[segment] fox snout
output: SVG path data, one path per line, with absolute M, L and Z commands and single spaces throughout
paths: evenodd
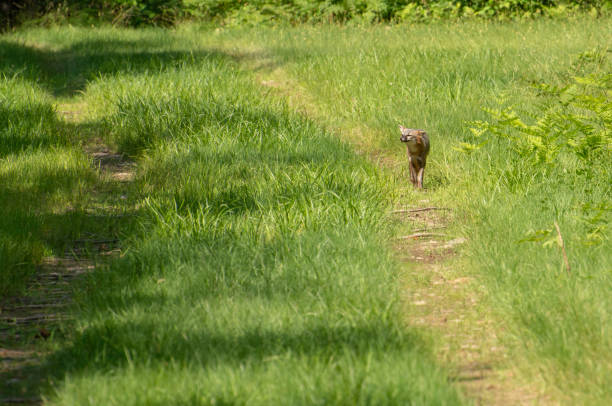
M 420 138 L 424 136 L 426 136 L 426 132 L 423 130 L 416 129 L 406 128 L 400 125 L 399 127 L 400 129 L 401 134 L 400 141 L 403 142 L 419 142 Z

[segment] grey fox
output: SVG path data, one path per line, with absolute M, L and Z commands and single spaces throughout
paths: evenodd
M 423 179 L 427 156 L 430 149 L 430 144 L 428 136 L 424 130 L 406 128 L 400 125 L 399 127 L 401 134 L 400 141 L 407 143 L 407 153 L 409 161 L 410 177 L 411 181 L 415 187 L 422 189 L 423 187 Z

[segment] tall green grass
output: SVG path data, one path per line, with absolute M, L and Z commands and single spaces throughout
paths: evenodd
M 610 325 L 611 252 L 609 234 L 597 245 L 585 245 L 590 212 L 584 213 L 584 203 L 610 202 L 610 190 L 608 161 L 591 163 L 602 169 L 586 174 L 561 155 L 556 173 L 543 169 L 516 153 L 515 145 L 505 139 L 491 139 L 479 150 L 469 155 L 461 143 L 482 143 L 470 131 L 470 121 L 492 119 L 481 108 L 513 105 L 527 115 L 542 115 L 541 106 L 550 101 L 531 85 L 544 82 L 557 87 L 572 84 L 571 75 L 584 74 L 580 54 L 595 49 L 606 50 L 611 40 L 607 19 L 569 22 L 541 21 L 505 24 L 462 24 L 358 28 L 342 27 L 307 27 L 298 29 L 258 31 L 258 35 L 229 31 L 218 36 L 220 45 L 246 55 L 253 50 L 265 55 L 271 66 L 280 66 L 293 81 L 293 86 L 307 90 L 311 113 L 365 151 L 377 151 L 402 163 L 404 151 L 397 139 L 397 124 L 429 130 L 432 148 L 425 179 L 427 195 L 407 194 L 409 200 L 428 200 L 458 210 L 461 221 L 454 225 L 456 231 L 468 237 L 469 243 L 463 252 L 470 260 L 466 271 L 486 286 L 491 308 L 505 321 L 505 339 L 518 360 L 525 359 L 523 371 L 541 370 L 551 389 L 570 402 L 605 404 L 611 395 L 612 345 Z M 522 242 L 533 230 L 551 229 L 556 220 L 560 226 L 573 269 L 567 276 L 559 247 Z M 407 166 L 394 164 L 390 169 L 395 178 L 406 183 Z M 609 62 L 602 69 L 609 71 Z
M 82 196 L 86 189 L 94 183 L 94 172 L 82 152 L 70 144 L 74 141 L 72 129 L 58 120 L 51 100 L 39 86 L 34 85 L 23 78 L 21 72 L 8 76 L 0 76 L 0 204 L 2 211 L 0 218 L 0 296 L 19 292 L 44 256 L 62 251 L 68 238 L 78 237 L 78 228 L 75 223 L 82 222 L 80 207 L 85 200 Z
M 433 358 L 427 336 L 403 324 L 397 286 L 398 268 L 385 244 L 392 230 L 384 218 L 393 189 L 384 175 L 319 125 L 293 112 L 283 101 L 264 93 L 252 75 L 241 70 L 236 58 L 203 45 L 202 38 L 213 33 L 152 30 L 66 29 L 30 30 L 12 37 L 53 56 L 57 69 L 48 70 L 48 93 L 63 100 L 87 103 L 96 134 L 138 162 L 136 178 L 122 190 L 125 211 L 134 206 L 137 227 L 122 228 L 122 255 L 99 269 L 77 287 L 74 329 L 64 329 L 65 337 L 53 339 L 46 367 L 51 385 L 42 391 L 49 404 L 349 404 L 462 404 L 462 398 Z

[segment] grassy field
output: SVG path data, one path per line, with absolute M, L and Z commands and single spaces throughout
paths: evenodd
M 113 189 L 104 205 L 86 196 L 99 194 L 105 185 L 67 186 L 66 195 L 84 200 L 82 212 L 93 212 L 103 225 L 112 223 L 112 214 L 124 213 L 136 226 L 118 224 L 123 247 L 122 256 L 101 267 L 76 289 L 78 310 L 74 325 L 52 339 L 46 367 L 51 385 L 42 392 L 51 404 L 425 404 L 460 404 L 462 399 L 434 359 L 426 335 L 402 324 L 398 298 L 397 267 L 385 245 L 391 231 L 385 216 L 393 189 L 375 167 L 317 124 L 291 111 L 282 100 L 265 94 L 234 58 L 200 45 L 201 34 L 185 35 L 159 30 L 120 31 L 63 28 L 52 30 L 31 30 L 4 39 L 9 55 L 26 55 L 19 62 L 37 67 L 29 77 L 20 71 L 4 78 L 7 89 L 20 82 L 24 88 L 37 88 L 39 93 L 28 102 L 43 104 L 50 130 L 39 133 L 60 140 L 70 120 L 58 119 L 54 110 L 80 109 L 81 117 L 70 134 L 86 144 L 99 137 L 138 162 L 135 179 L 121 191 L 125 199 L 112 199 Z M 36 231 L 46 225 L 45 212 L 32 192 L 34 203 L 18 207 L 36 213 L 31 230 L 5 228 L 45 247 L 42 254 L 20 248 L 25 261 L 35 263 L 42 255 L 59 254 L 50 237 Z M 71 152 L 81 165 L 73 177 L 83 183 L 94 170 L 75 141 L 65 140 L 66 150 L 52 149 L 66 167 Z M 49 160 L 36 154 L 34 141 L 7 154 L 8 159 L 32 160 L 37 168 Z M 55 202 L 53 212 L 79 213 L 79 206 L 68 198 Z M 44 175 L 29 170 L 32 182 L 47 185 Z M 78 226 L 68 222 L 65 240 L 67 245 Z M 8 132 L 16 125 L 10 114 L 4 120 Z M 10 278 L 24 277 L 16 272 Z
M 518 158 L 510 141 L 493 139 L 472 155 L 457 151 L 460 142 L 477 142 L 465 122 L 491 119 L 481 108 L 506 103 L 537 114 L 542 99 L 529 85 L 543 81 L 564 85 L 576 71 L 579 52 L 610 46 L 607 21 L 542 21 L 518 23 L 375 27 L 320 27 L 214 30 L 189 24 L 170 31 L 62 28 L 26 30 L 0 38 L 1 203 L 11 214 L 0 218 L 1 294 L 17 292 L 44 256 L 59 255 L 71 241 L 84 235 L 121 236 L 123 254 L 100 268 L 78 286 L 75 324 L 49 341 L 49 385 L 41 390 L 51 404 L 459 404 L 466 402 L 433 355 L 430 334 L 405 322 L 398 265 L 387 243 L 395 231 L 386 214 L 399 199 L 423 200 L 454 209 L 457 213 L 449 231 L 468 237 L 459 266 L 482 285 L 490 307 L 504 323 L 503 336 L 524 373 L 537 369 L 557 398 L 568 403 L 604 404 L 611 396 L 611 262 L 609 232 L 596 245 L 581 244 L 588 231 L 580 204 L 610 201 L 609 178 L 582 176 L 577 162 L 564 158 L 565 167 L 540 172 L 529 160 Z M 405 183 L 404 151 L 398 140 L 398 123 L 429 130 L 433 144 L 423 194 L 412 192 Z M 120 189 L 100 176 L 84 149 L 101 139 L 138 163 L 134 179 Z M 556 220 L 561 227 L 573 270 L 566 275 L 558 249 L 535 242 L 517 243 L 532 230 L 549 229 Z M 610 71 L 605 58 L 588 69 Z M 80 119 L 67 120 L 62 111 L 71 109 Z M 610 162 L 600 162 L 601 173 L 609 174 Z
M 502 335 L 526 374 L 542 371 L 548 387 L 568 402 L 604 404 L 610 399 L 612 360 L 611 308 L 612 260 L 609 229 L 611 188 L 610 183 L 611 168 L 609 143 L 600 157 L 585 164 L 574 156 L 558 155 L 558 162 L 546 166 L 518 153 L 511 139 L 476 137 L 470 130 L 472 120 L 494 120 L 481 109 L 514 106 L 534 123 L 552 101 L 532 86 L 540 82 L 560 87 L 572 84 L 574 76 L 610 75 L 609 47 L 612 39 L 610 31 L 603 28 L 609 21 L 534 22 L 506 24 L 423 25 L 414 27 L 334 28 L 311 28 L 258 32 L 258 36 L 232 32 L 221 33 L 223 46 L 256 59 L 258 51 L 264 55 L 264 77 L 286 80 L 298 100 L 301 92 L 310 94 L 302 106 L 360 150 L 380 159 L 398 183 L 406 176 L 406 166 L 400 163 L 404 152 L 397 140 L 397 124 L 431 131 L 432 152 L 426 177 L 427 199 L 460 212 L 453 230 L 470 239 L 463 256 L 468 259 L 464 272 L 484 285 L 491 309 L 497 314 L 507 332 Z M 540 232 L 556 242 L 553 223 L 559 223 L 572 268 L 569 276 L 564 269 L 562 255 L 557 245 L 531 241 Z M 609 133 L 609 103 L 594 125 Z M 478 144 L 487 139 L 487 144 L 475 153 L 462 152 L 462 142 Z M 609 101 L 609 77 L 607 90 L 596 94 Z M 423 199 L 415 194 L 408 199 Z

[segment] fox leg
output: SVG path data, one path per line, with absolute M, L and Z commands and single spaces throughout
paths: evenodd
M 414 163 L 411 158 L 409 163 L 410 177 L 411 182 L 416 188 L 417 184 L 417 174 L 415 166 L 414 168 Z
M 422 166 L 419 169 L 417 177 L 417 187 L 421 189 L 423 189 L 423 185 L 424 169 L 426 167 Z

